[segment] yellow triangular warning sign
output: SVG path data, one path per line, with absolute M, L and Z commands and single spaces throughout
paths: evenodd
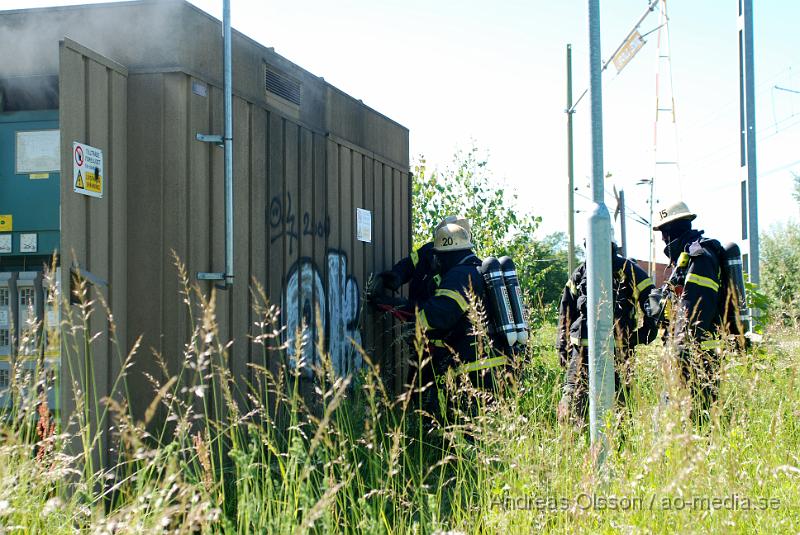
M 81 172 L 79 170 L 75 185 L 76 188 L 84 189 L 85 188 Z

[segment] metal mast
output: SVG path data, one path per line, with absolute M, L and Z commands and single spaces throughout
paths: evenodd
M 740 147 L 741 155 L 740 162 L 742 174 L 742 198 L 743 238 L 748 240 L 749 263 L 747 263 L 750 281 L 756 284 L 760 282 L 759 257 L 759 241 L 758 216 L 755 111 L 754 69 L 753 46 L 753 0 L 739 0 L 739 28 L 738 32 L 740 77 Z
M 657 58 L 657 66 L 655 83 L 656 93 L 656 107 L 653 145 L 655 166 L 653 180 L 655 189 L 674 191 L 676 185 L 680 196 L 683 197 L 679 164 L 675 105 L 672 78 L 669 25 L 669 19 L 667 9 L 667 0 L 659 0 L 660 19 L 657 40 L 658 45 Z M 658 192 L 654 202 L 658 202 Z M 651 210 L 653 200 L 651 195 Z
M 602 465 L 608 450 L 608 438 L 605 430 L 608 416 L 613 407 L 614 391 L 614 361 L 612 339 L 612 320 L 611 225 L 610 215 L 604 201 L 603 147 L 602 130 L 602 66 L 600 53 L 600 23 L 599 0 L 588 0 L 589 22 L 590 70 L 592 193 L 593 206 L 589 220 L 587 251 L 588 294 L 589 376 L 590 432 L 592 447 L 597 457 L 597 466 Z
M 568 272 L 568 277 L 575 271 L 575 246 L 574 209 L 574 182 L 573 149 L 573 119 L 574 111 L 572 101 L 572 73 L 571 44 L 567 44 L 566 52 L 567 70 L 567 139 L 568 161 Z

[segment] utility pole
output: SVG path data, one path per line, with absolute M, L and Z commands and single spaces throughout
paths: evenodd
M 651 177 L 649 181 L 650 186 L 649 205 L 649 239 L 650 243 L 649 248 L 649 271 L 648 275 L 655 280 L 655 247 L 653 223 L 654 204 L 654 177 Z
M 757 193 L 756 133 L 755 122 L 754 58 L 753 51 L 753 0 L 739 0 L 739 36 L 740 72 L 740 148 L 741 154 L 740 163 L 742 170 L 742 194 L 743 239 L 748 239 L 749 264 L 748 268 L 749 280 L 757 285 L 760 281 L 759 258 L 759 239 Z
M 627 248 L 626 225 L 626 216 L 625 201 L 624 190 L 621 189 L 619 193 L 620 226 L 621 234 L 621 248 L 622 256 L 627 258 Z
M 611 246 L 611 218 L 604 201 L 603 150 L 602 127 L 602 68 L 600 52 L 600 23 L 599 0 L 588 0 L 590 63 L 592 170 L 592 193 L 593 207 L 589 220 L 587 251 L 588 295 L 589 376 L 590 432 L 592 448 L 596 458 L 596 467 L 602 466 L 609 448 L 608 439 L 605 429 L 609 413 L 612 409 L 614 396 L 614 363 L 612 337 Z
M 567 116 L 568 186 L 568 233 L 569 237 L 568 248 L 568 277 L 572 274 L 576 268 L 575 249 L 574 206 L 574 176 L 573 153 L 573 117 L 574 111 L 572 105 L 572 71 L 571 44 L 566 44 L 566 51 L 567 73 L 567 106 L 566 110 Z

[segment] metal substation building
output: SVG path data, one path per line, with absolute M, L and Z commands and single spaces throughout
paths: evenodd
M 41 362 L 51 373 L 50 401 L 66 418 L 75 405 L 68 370 L 87 377 L 80 357 L 69 363 L 59 328 L 63 310 L 48 300 L 43 268 L 58 253 L 58 283 L 65 297 L 77 274 L 90 283 L 91 298 L 105 300 L 113 314 L 120 347 L 115 347 L 106 316 L 99 309 L 91 318 L 90 332 L 100 334 L 92 344 L 91 372 L 99 398 L 110 394 L 123 357 L 141 335 L 141 346 L 126 377 L 133 414 L 141 416 L 153 398 L 153 387 L 145 375 L 163 376 L 154 352 L 163 356 L 172 374 L 181 368 L 191 328 L 172 251 L 185 263 L 189 274 L 220 271 L 225 265 L 223 149 L 196 136 L 223 133 L 222 23 L 183 0 L 143 0 L 128 2 L 0 12 L 0 398 L 0 404 L 9 405 L 8 387 L 12 361 L 32 367 Z M 217 293 L 217 316 L 223 340 L 233 340 L 229 361 L 234 381 L 251 381 L 254 364 L 276 367 L 278 361 L 265 363 L 262 348 L 254 343 L 253 280 L 262 284 L 271 303 L 281 307 L 280 322 L 290 346 L 297 327 L 306 322 L 315 341 L 323 336 L 337 374 L 353 373 L 364 363 L 351 338 L 375 358 L 392 389 L 403 385 L 405 364 L 395 337 L 399 326 L 364 307 L 362 293 L 371 273 L 386 269 L 409 252 L 411 239 L 409 130 L 245 35 L 232 33 L 233 124 L 234 285 Z M 305 344 L 305 357 L 310 363 L 319 360 L 314 343 Z M 21 345 L 33 318 L 43 325 Z M 214 282 L 200 280 L 200 289 L 210 294 Z

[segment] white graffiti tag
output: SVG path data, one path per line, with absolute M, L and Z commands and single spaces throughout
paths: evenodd
M 320 334 L 324 335 L 334 371 L 339 377 L 357 372 L 362 366 L 361 356 L 354 344 L 361 345 L 361 336 L 358 326 L 360 304 L 358 284 L 354 277 L 347 275 L 347 260 L 345 255 L 337 251 L 330 251 L 327 256 L 327 294 L 321 275 L 311 260 L 302 258 L 290 269 L 282 305 L 282 315 L 288 346 L 289 363 L 292 367 L 299 365 L 307 376 L 313 375 L 312 367 L 320 365 Z M 298 359 L 296 336 L 299 330 L 301 334 L 300 347 L 301 354 Z
M 361 337 L 358 328 L 359 306 L 359 294 L 357 282 L 354 277 L 347 275 L 347 264 L 345 255 L 335 253 L 328 253 L 328 298 L 330 322 L 329 326 L 330 353 L 335 373 L 340 377 L 355 373 L 362 365 L 361 356 L 354 344 L 361 346 Z

